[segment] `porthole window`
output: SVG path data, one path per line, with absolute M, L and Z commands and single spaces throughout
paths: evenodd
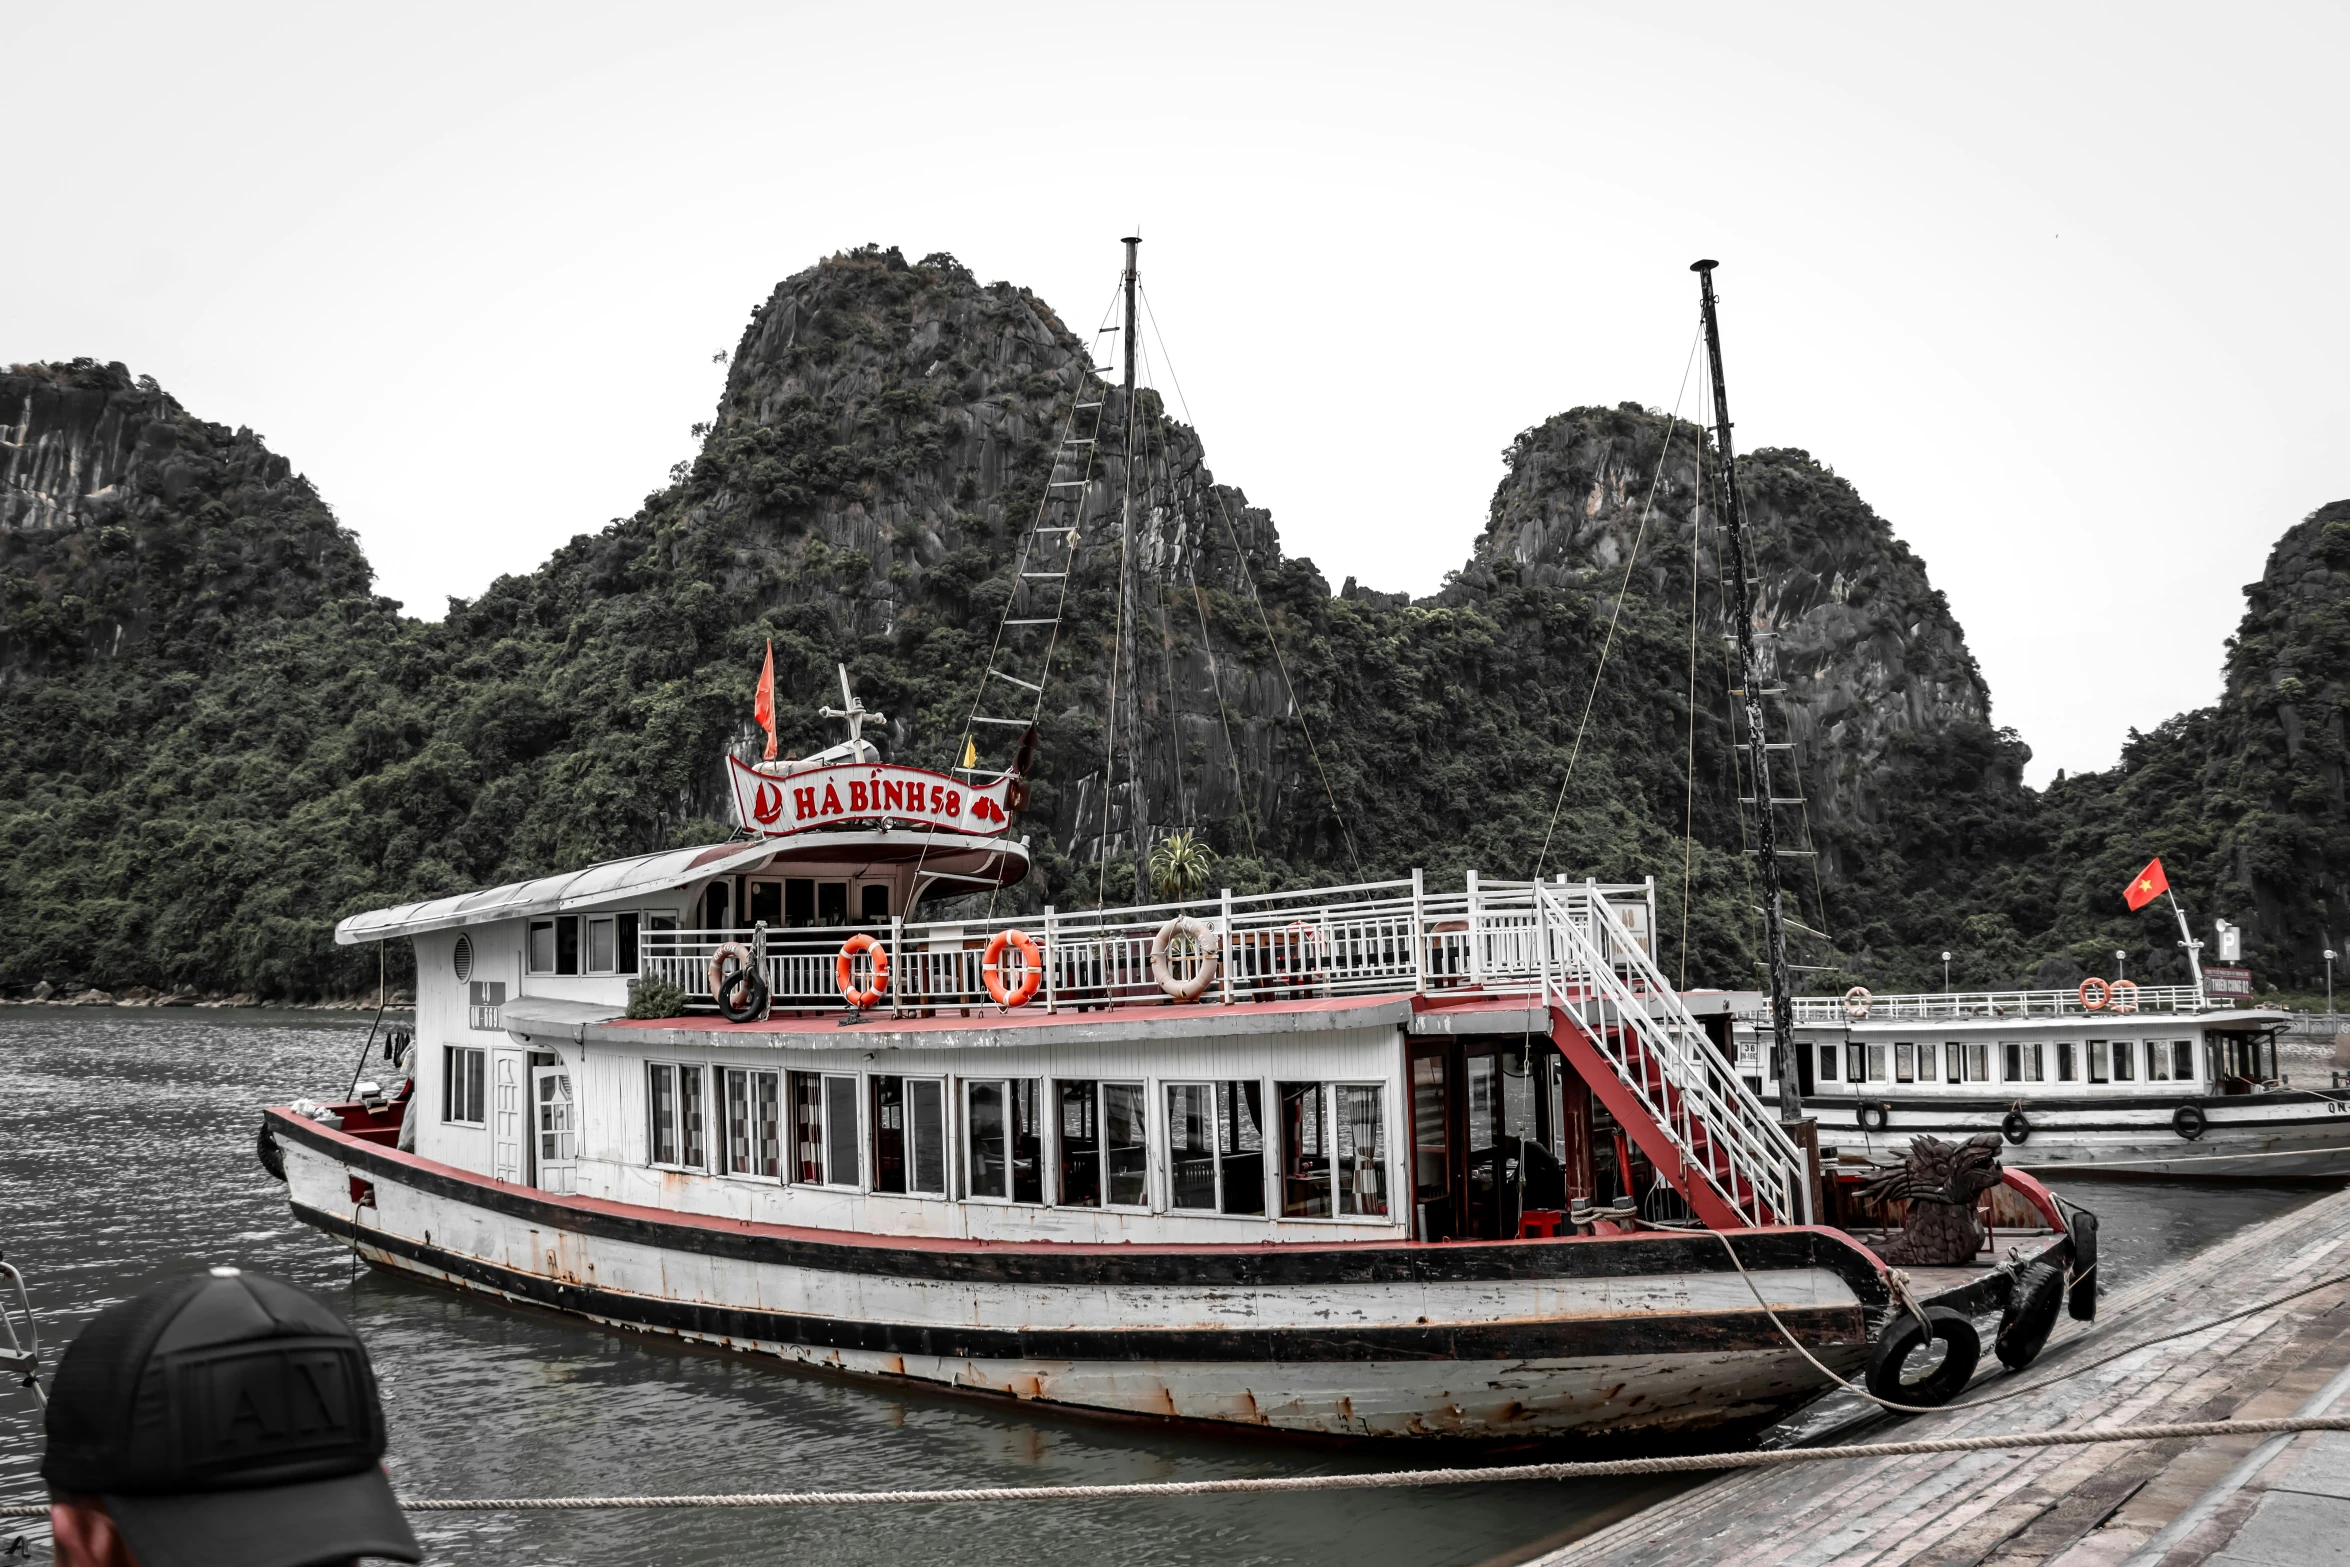
M 462 933 L 456 939 L 453 951 L 453 962 L 456 979 L 461 982 L 469 980 L 473 956 L 469 936 Z

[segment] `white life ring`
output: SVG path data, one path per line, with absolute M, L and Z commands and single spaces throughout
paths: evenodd
M 1844 1014 L 1852 1021 L 1864 1021 L 1870 1015 L 1873 999 L 1871 992 L 1863 986 L 1855 985 L 1843 995 Z
M 1151 947 L 1151 968 L 1154 979 L 1169 997 L 1179 1003 L 1197 1002 L 1216 981 L 1220 967 L 1222 940 L 1220 932 L 1209 922 L 1180 915 L 1166 922 L 1154 935 Z M 1198 972 L 1188 980 L 1176 980 L 1169 951 L 1176 939 L 1188 937 L 1201 954 Z

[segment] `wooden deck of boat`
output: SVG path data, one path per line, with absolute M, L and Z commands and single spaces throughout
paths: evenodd
M 2350 1563 L 2350 1432 L 2299 1435 L 2249 1478 L 2230 1475 L 2261 1443 L 2256 1437 L 1832 1461 L 1721 1476 L 1538 1559 L 1543 1567 L 1682 1567 L 1697 1563 L 1771 1567 L 1859 1564 L 1881 1567 L 2120 1567 L 2200 1500 L 2208 1515 L 2161 1556 L 2164 1566 Z M 1877 1423 L 1832 1441 L 1897 1441 L 2098 1426 L 2291 1416 L 2350 1363 L 2350 1284 L 2336 1284 L 2214 1330 L 2154 1346 L 1996 1404 Z M 1987 1343 L 1971 1399 L 2043 1379 L 2157 1335 L 2227 1314 L 2350 1270 L 2350 1191 L 2255 1225 L 2104 1300 L 2098 1323 L 2084 1327 L 2065 1318 L 2040 1361 L 2016 1380 L 2001 1373 Z M 2350 1413 L 2348 1397 L 2327 1412 Z

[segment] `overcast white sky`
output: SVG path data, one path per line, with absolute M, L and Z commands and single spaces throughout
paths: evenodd
M 1751 6 L 1090 6 L 314 7 L 63 6 L 0 0 L 0 73 L 13 132 L 9 238 L 0 247 L 0 361 L 93 355 L 154 375 L 198 415 L 263 431 L 361 534 L 386 591 L 426 616 L 634 507 L 692 447 L 747 313 L 782 276 L 862 241 L 956 253 L 982 278 L 1020 281 L 1089 328 L 1115 284 L 1119 235 L 1141 226 L 1144 277 L 1219 478 L 1239 484 L 1332 579 L 1425 593 L 1468 554 L 1514 432 L 1576 403 L 1672 403 L 1695 318 L 1692 258 L 1716 256 L 1740 446 L 1801 445 L 1854 481 L 1948 592 L 2007 722 L 2035 748 L 2033 776 L 2111 765 L 2124 733 L 2215 697 L 2223 643 L 2276 535 L 2350 486 L 2340 262 L 2349 225 L 2339 75 L 2350 33 L 2345 7 Z

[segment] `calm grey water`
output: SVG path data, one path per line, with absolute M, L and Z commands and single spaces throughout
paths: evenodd
M 347 1251 L 287 1218 L 282 1187 L 259 1170 L 251 1150 L 258 1105 L 339 1092 L 367 1033 L 363 1023 L 288 1021 L 286 1014 L 25 1010 L 0 1012 L 0 1244 L 30 1279 L 50 1352 L 98 1310 L 163 1276 L 224 1262 L 270 1271 L 313 1290 L 345 1313 L 367 1342 L 384 1388 L 395 1486 L 407 1495 L 533 1495 L 1126 1482 L 1420 1466 L 1456 1456 L 1417 1446 L 1339 1448 L 1208 1437 L 874 1384 L 668 1344 L 439 1291 L 351 1265 Z M 1611 1482 L 1086 1504 L 419 1517 L 431 1562 L 728 1564 L 754 1561 L 1059 1563 L 1466 1564 L 1510 1560 L 1642 1495 Z M 2113 1283 L 2320 1189 L 2100 1182 L 2067 1193 L 2100 1213 Z M 0 1387 L 0 1501 L 39 1500 L 40 1427 L 30 1393 Z

